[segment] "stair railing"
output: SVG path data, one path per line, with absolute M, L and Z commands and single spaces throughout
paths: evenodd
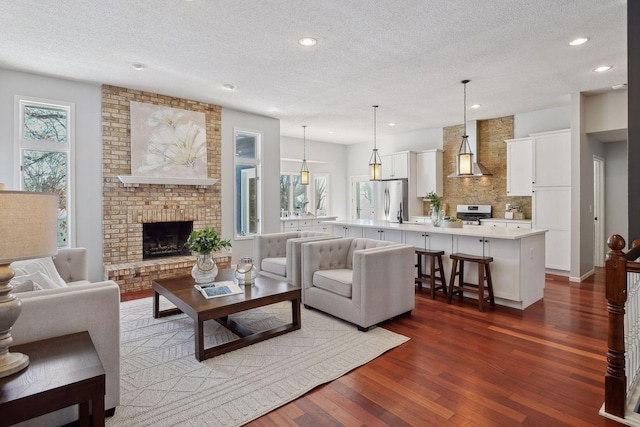
M 607 244 L 610 249 L 607 254 L 605 263 L 606 273 L 605 279 L 608 317 L 608 333 L 607 370 L 605 376 L 605 412 L 624 419 L 627 396 L 631 388 L 635 386 L 640 368 L 640 263 L 635 261 L 640 255 L 640 240 L 634 241 L 632 249 L 625 253 L 621 250 L 625 247 L 625 241 L 620 235 L 614 234 L 608 239 Z

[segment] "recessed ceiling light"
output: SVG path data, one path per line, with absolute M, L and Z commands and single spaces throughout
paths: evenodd
M 231 84 L 226 84 L 222 85 L 222 87 L 227 90 L 232 91 L 236 90 L 236 86 Z
M 600 66 L 594 69 L 595 72 L 605 72 L 613 68 L 609 65 L 602 65 L 604 66 Z
M 140 71 L 145 69 L 146 67 L 147 69 L 147 65 L 142 63 L 132 63 L 131 66 L 134 70 Z
M 335 132 L 331 131 L 328 131 L 329 134 L 333 134 Z
M 397 123 L 392 122 L 387 125 L 391 127 L 396 126 L 396 124 Z
M 590 40 L 589 39 L 588 37 L 580 37 L 575 39 L 570 42 L 569 43 L 570 46 L 578 46 L 583 44 Z
M 479 104 L 474 104 L 470 106 L 470 108 L 475 109 L 477 109 L 481 107 L 483 105 Z
M 309 47 L 313 46 L 317 44 L 317 40 L 315 38 L 311 37 L 304 37 L 299 40 L 299 44 L 303 45 L 301 46 Z
M 627 83 L 623 83 L 621 84 L 617 84 L 612 86 L 612 89 L 615 90 L 627 89 Z

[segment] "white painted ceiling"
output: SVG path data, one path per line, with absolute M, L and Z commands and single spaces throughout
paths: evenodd
M 468 111 L 468 120 L 479 120 L 569 104 L 571 93 L 603 90 L 626 81 L 626 0 L 291 0 L 56 0 L 1 1 L 0 6 L 0 67 L 96 83 L 103 83 L 207 102 L 280 119 L 282 135 L 301 138 L 303 125 L 307 125 L 307 139 L 348 144 L 373 140 L 373 103 L 378 105 L 378 137 L 462 123 L 463 79 L 468 79 L 468 104 L 481 103 L 481 109 Z M 297 40 L 308 35 L 318 39 L 316 47 L 302 47 Z M 590 42 L 574 48 L 567 43 L 578 36 L 590 37 Z M 592 69 L 605 63 L 614 67 L 607 73 L 595 73 Z M 132 70 L 131 63 L 146 63 L 144 71 Z M 224 83 L 238 87 L 234 92 L 221 88 Z

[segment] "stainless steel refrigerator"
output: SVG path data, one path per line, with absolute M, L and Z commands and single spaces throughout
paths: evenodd
M 394 180 L 378 181 L 373 182 L 373 192 L 374 214 L 374 219 L 395 222 L 399 222 L 402 217 L 402 222 L 408 221 L 409 216 L 408 197 L 408 181 L 405 179 Z

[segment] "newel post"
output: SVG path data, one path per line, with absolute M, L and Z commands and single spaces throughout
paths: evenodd
M 622 250 L 625 246 L 625 241 L 620 235 L 614 234 L 608 239 L 607 244 L 610 249 L 606 257 L 606 296 L 608 303 L 607 309 L 609 322 L 608 333 L 607 368 L 605 379 L 605 412 L 624 418 L 626 398 L 625 354 L 624 327 L 625 304 L 627 299 L 626 264 L 626 257 Z

